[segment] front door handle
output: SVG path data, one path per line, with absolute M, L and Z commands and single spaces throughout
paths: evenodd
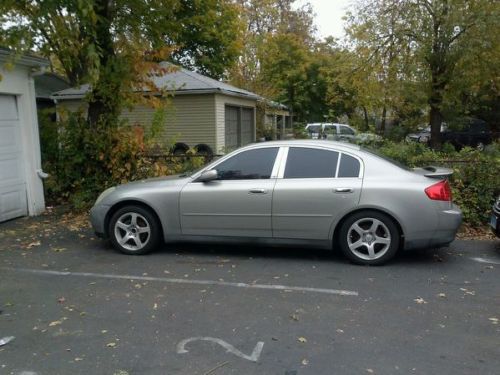
M 351 188 L 344 187 L 340 188 L 336 188 L 334 191 L 337 193 L 352 193 L 353 191 L 353 189 Z
M 249 190 L 249 194 L 267 194 L 267 190 L 262 188 L 254 188 Z

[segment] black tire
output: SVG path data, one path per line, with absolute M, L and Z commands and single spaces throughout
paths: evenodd
M 340 247 L 345 256 L 353 263 L 363 265 L 381 265 L 386 263 L 395 256 L 399 248 L 400 242 L 400 233 L 395 223 L 389 216 L 377 211 L 366 210 L 355 213 L 351 215 L 342 223 L 337 240 Z M 370 228 L 377 224 L 374 231 Z M 370 245 L 372 249 L 371 254 L 368 249 Z M 354 224 L 358 224 L 358 227 L 354 228 Z
M 161 227 L 156 216 L 152 213 L 150 209 L 136 205 L 127 205 L 117 210 L 111 218 L 108 229 L 109 237 L 114 248 L 125 254 L 132 255 L 140 255 L 149 253 L 159 245 L 161 238 Z M 133 221 L 133 217 L 137 218 L 134 225 Z M 124 238 L 130 238 L 124 242 Z M 147 228 L 149 228 L 149 232 L 146 232 Z M 117 224 L 119 220 L 121 224 Z

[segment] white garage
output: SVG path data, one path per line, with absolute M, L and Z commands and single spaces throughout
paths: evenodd
M 10 61 L 10 51 L 0 48 L 0 207 L 0 222 L 24 215 L 35 215 L 40 213 L 45 209 L 44 200 L 40 154 L 40 148 L 36 107 L 36 101 L 33 76 L 38 73 L 40 69 L 48 65 L 47 60 L 32 56 L 25 56 L 17 60 L 13 68 L 5 69 L 5 62 Z

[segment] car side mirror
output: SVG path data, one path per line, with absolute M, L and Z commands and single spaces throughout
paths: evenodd
M 217 179 L 218 178 L 218 174 L 217 170 L 213 169 L 202 172 L 201 174 L 197 179 L 196 181 L 199 182 L 209 182 Z

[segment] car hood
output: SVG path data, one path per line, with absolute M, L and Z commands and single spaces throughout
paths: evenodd
M 147 179 L 136 181 L 110 188 L 102 193 L 94 204 L 111 205 L 121 200 L 132 198 L 141 200 L 142 198 L 146 197 L 150 194 L 156 194 L 159 192 L 165 192 L 166 190 L 181 190 L 184 185 L 190 180 L 190 177 L 183 175 L 171 175 L 173 176 L 160 177 Z
M 187 178 L 189 178 L 185 175 L 178 174 L 176 175 L 166 176 L 151 178 L 140 180 L 130 182 L 122 185 L 118 185 L 116 189 L 120 189 L 137 188 L 143 186 L 148 187 L 156 185 L 166 186 L 171 185 L 177 185 L 178 182 Z

